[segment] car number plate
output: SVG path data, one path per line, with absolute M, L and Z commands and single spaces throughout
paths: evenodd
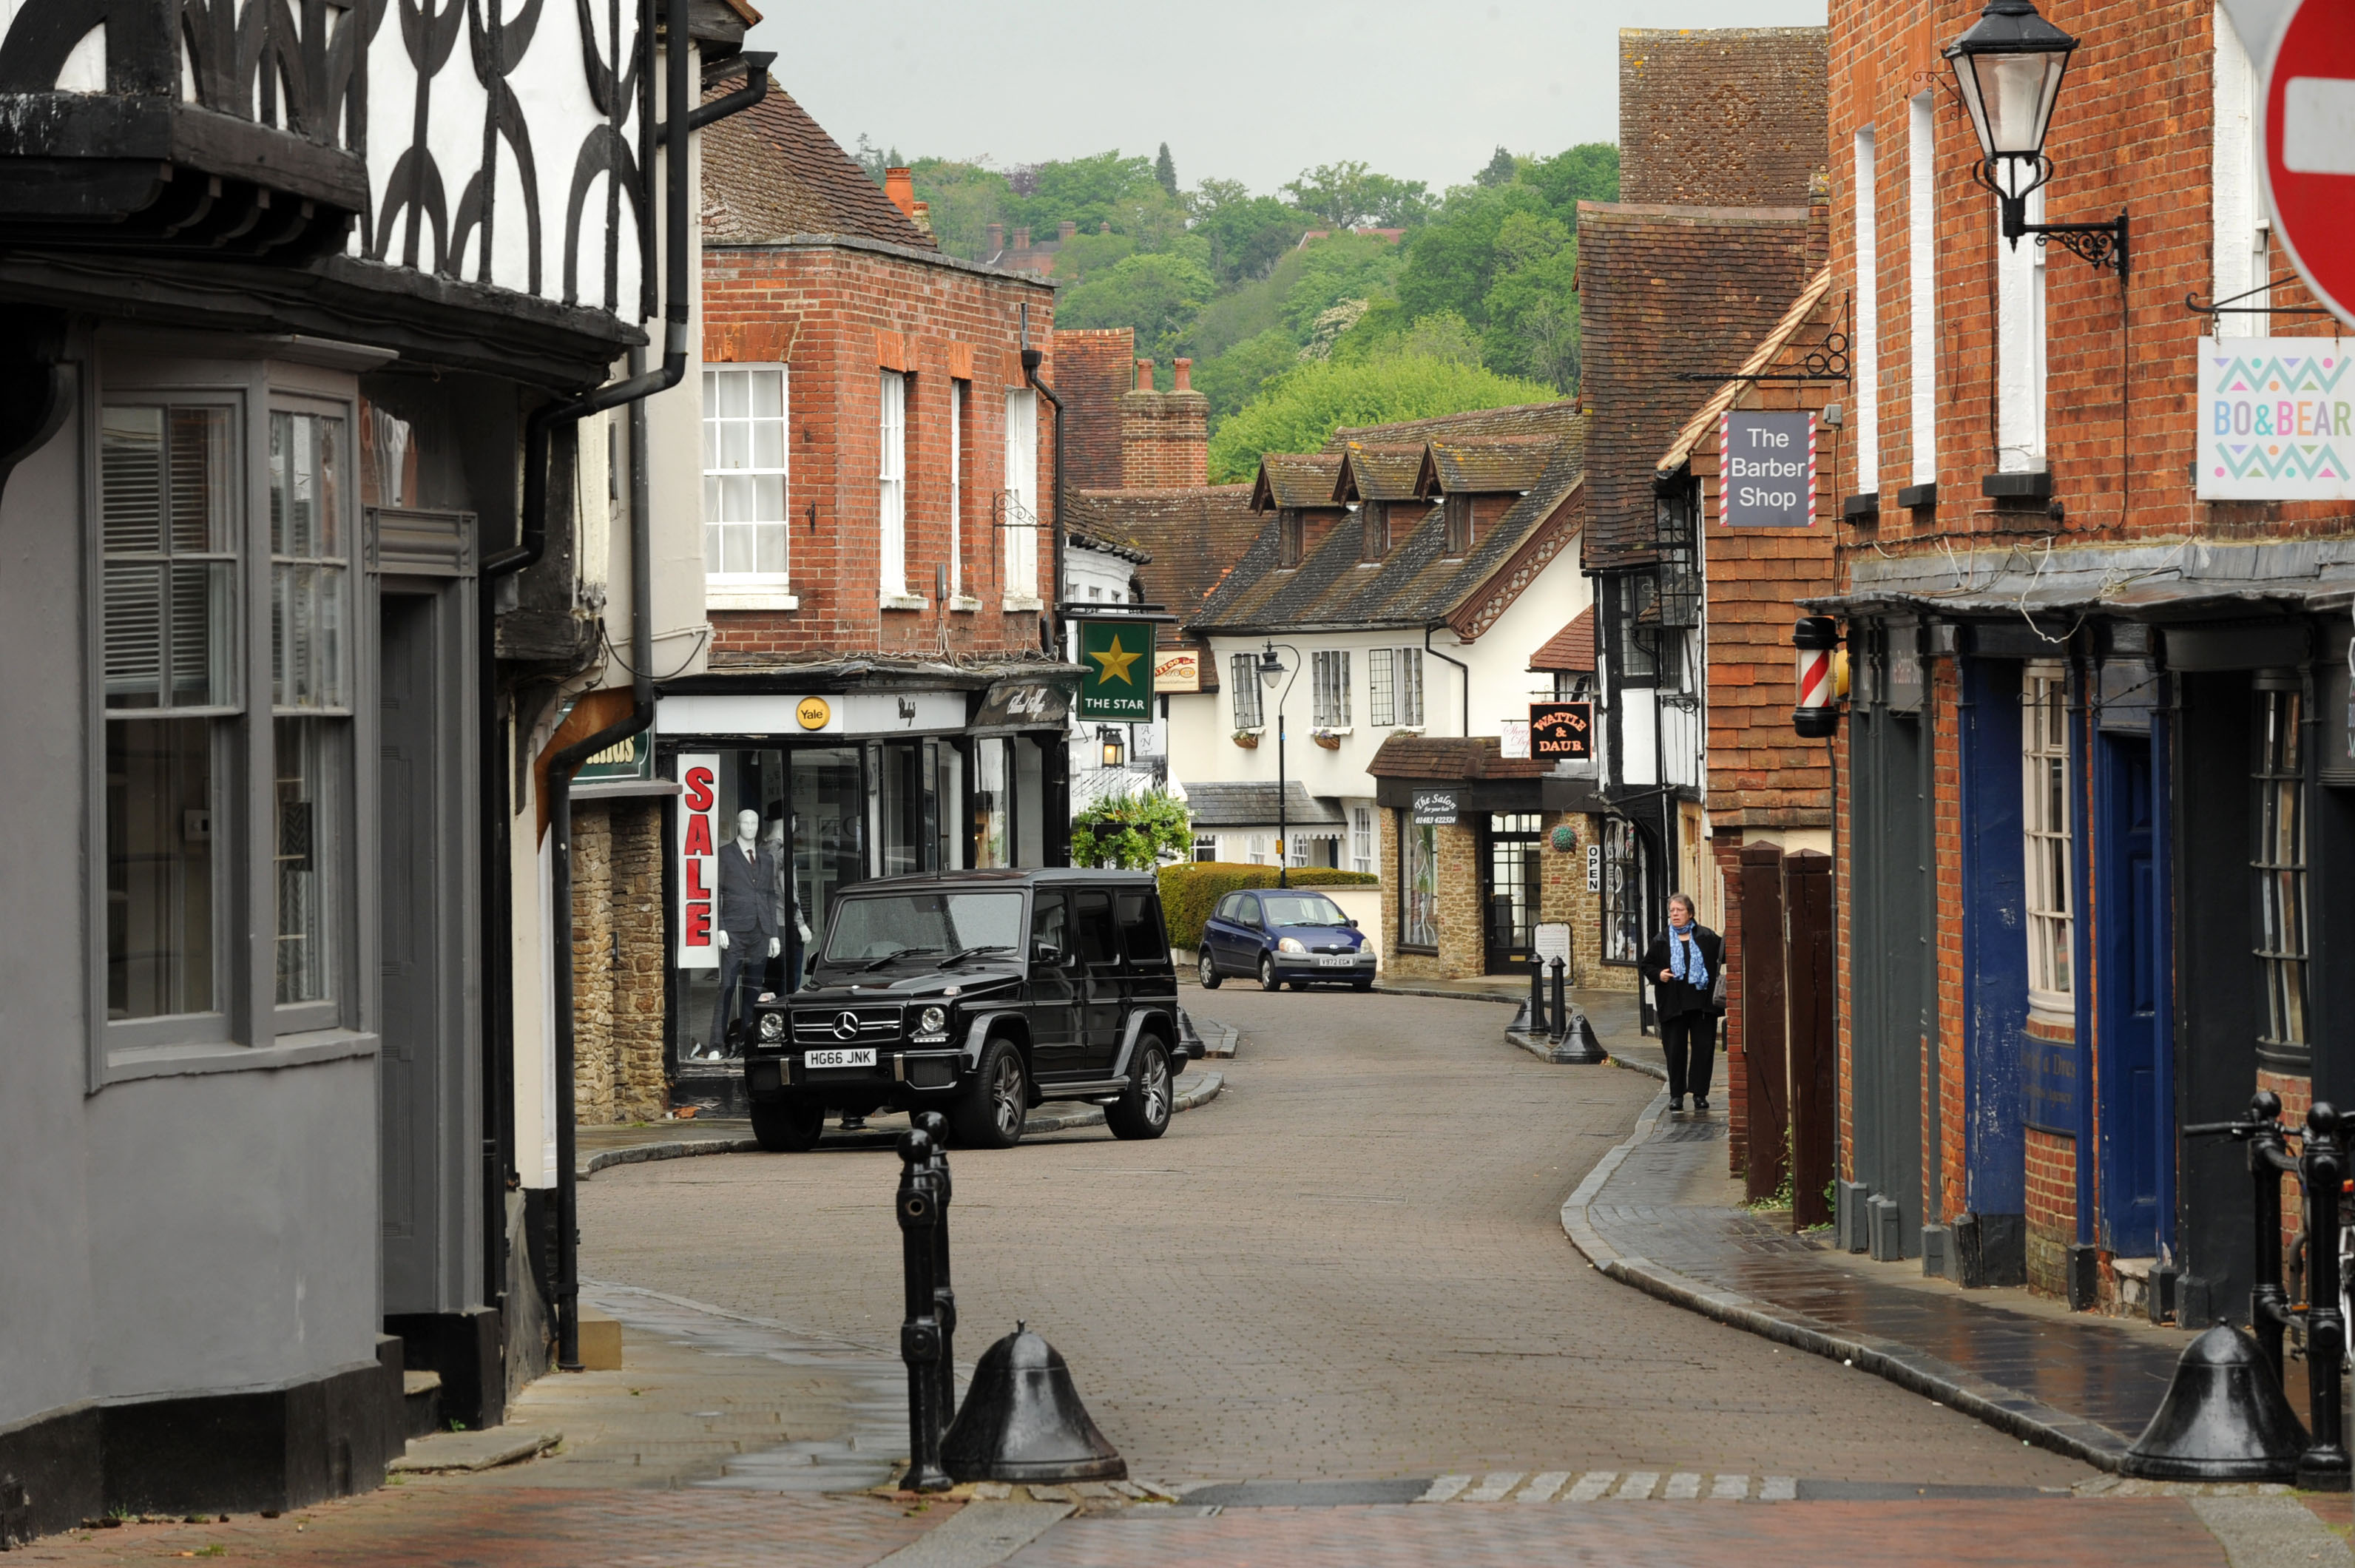
M 1318 963 L 1320 966 L 1330 967 L 1347 967 L 1353 966 L 1357 961 L 1353 955 L 1319 956 Z
M 871 1067 L 876 1064 L 877 1053 L 874 1048 L 810 1050 L 805 1055 L 805 1066 L 812 1069 Z

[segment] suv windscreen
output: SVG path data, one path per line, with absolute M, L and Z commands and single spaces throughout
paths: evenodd
M 986 948 L 1020 948 L 1024 896 L 1014 891 L 934 891 L 844 898 L 838 904 L 824 953 L 826 963 L 870 961 L 907 954 L 945 955 Z
M 1259 901 L 1268 924 L 1273 927 L 1297 926 L 1345 926 L 1348 919 L 1335 902 L 1322 894 L 1261 894 Z

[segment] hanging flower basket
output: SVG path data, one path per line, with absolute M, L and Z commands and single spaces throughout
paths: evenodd
M 1314 732 L 1313 738 L 1316 743 L 1324 749 L 1337 751 L 1342 741 L 1339 735 L 1324 731 Z
M 1255 749 L 1260 741 L 1260 733 L 1255 730 L 1237 730 L 1231 736 L 1234 745 L 1245 749 Z

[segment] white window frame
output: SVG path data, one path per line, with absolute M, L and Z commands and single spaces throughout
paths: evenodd
M 2016 246 L 2001 237 L 1999 222 L 1992 240 L 1997 249 L 1998 294 L 1998 461 L 1999 473 L 2041 473 L 2047 469 L 2047 394 L 2048 363 L 2045 300 L 2045 248 L 2024 237 Z M 2044 221 L 2044 191 L 2041 188 L 2026 197 L 2026 221 L 2031 225 Z
M 998 518 L 1003 539 L 1003 609 L 1008 612 L 1031 612 L 1044 608 L 1039 597 L 1039 532 L 1045 520 L 1039 516 L 1039 427 L 1037 393 L 1029 389 L 1012 389 L 1007 392 L 1004 477 L 1005 514 Z
M 1312 651 L 1313 724 L 1321 731 L 1347 730 L 1351 727 L 1351 688 L 1350 652 L 1345 649 L 1321 649 Z
M 708 365 L 703 371 L 702 436 L 702 497 L 707 608 L 798 608 L 791 588 L 791 527 L 790 427 L 792 391 L 790 368 L 783 363 L 730 362 Z M 772 421 L 767 415 L 723 416 L 718 413 L 721 379 L 732 376 L 751 377 L 772 372 L 778 377 L 779 411 L 774 417 L 777 463 L 773 466 L 751 462 L 759 443 L 759 426 Z M 712 568 L 715 559 L 725 562 L 725 539 L 715 553 L 713 529 L 752 529 L 775 528 L 783 563 L 780 571 L 731 572 Z M 777 517 L 722 520 L 719 486 L 723 480 L 775 478 L 780 505 Z M 744 425 L 745 464 L 721 464 L 721 426 L 738 421 Z M 753 554 L 757 561 L 759 535 L 754 533 Z
M 2063 663 L 2038 660 L 2023 667 L 2021 703 L 2023 878 L 2030 1012 L 2061 1022 L 2074 1022 L 2073 868 L 2071 812 L 2075 792 L 2071 763 L 2068 671 Z
M 1248 653 L 1238 653 L 1231 656 L 1230 660 L 1231 701 L 1234 728 L 1238 731 L 1256 731 L 1264 726 L 1264 710 L 1259 680 L 1257 657 Z
M 1193 837 L 1190 859 L 1195 862 L 1216 862 L 1219 852 L 1219 838 L 1216 834 L 1197 832 Z
M 1370 726 L 1380 728 L 1392 726 L 1396 721 L 1395 689 L 1393 677 L 1393 649 L 1375 648 L 1369 652 L 1369 721 Z
M 1916 95 L 1909 104 L 1908 165 L 1909 373 L 1911 407 L 1909 434 L 1912 483 L 1915 485 L 1935 484 L 1938 478 L 1935 419 L 1936 358 L 1934 105 L 1930 92 Z
M 968 421 L 967 410 L 973 383 L 964 379 L 953 379 L 950 384 L 949 431 L 949 535 L 948 556 L 949 607 L 955 611 L 973 611 L 978 604 L 967 596 L 964 575 L 964 435 Z
M 1352 870 L 1363 874 L 1371 874 L 1377 870 L 1379 848 L 1374 820 L 1374 806 L 1356 804 L 1350 809 Z
M 1395 685 L 1397 725 L 1408 728 L 1422 728 L 1426 722 L 1423 650 L 1418 646 L 1397 649 Z
M 2224 5 L 2213 7 L 2213 69 L 2214 128 L 2211 144 L 2211 301 L 2240 297 L 2239 305 L 2264 308 L 2270 302 L 2269 218 L 2264 208 L 2256 128 L 2257 72 Z M 2264 336 L 2269 329 L 2266 318 L 2257 315 L 2235 314 L 2214 317 L 2211 331 L 2220 337 Z
M 1856 429 L 1856 492 L 1860 495 L 1877 494 L 1880 488 L 1878 304 L 1879 273 L 1877 219 L 1877 141 L 1873 126 L 1859 127 L 1854 135 L 1854 227 L 1855 261 L 1853 372 Z
M 910 378 L 896 370 L 879 371 L 878 541 L 879 585 L 883 608 L 907 608 L 911 596 L 907 581 L 907 463 L 906 442 Z

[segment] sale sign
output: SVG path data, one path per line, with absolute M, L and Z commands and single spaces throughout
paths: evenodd
M 683 968 L 718 968 L 719 951 L 713 941 L 717 870 L 716 859 L 719 755 L 711 753 L 682 754 L 677 760 L 681 788 L 677 826 L 677 905 L 675 925 L 677 935 L 677 965 Z

